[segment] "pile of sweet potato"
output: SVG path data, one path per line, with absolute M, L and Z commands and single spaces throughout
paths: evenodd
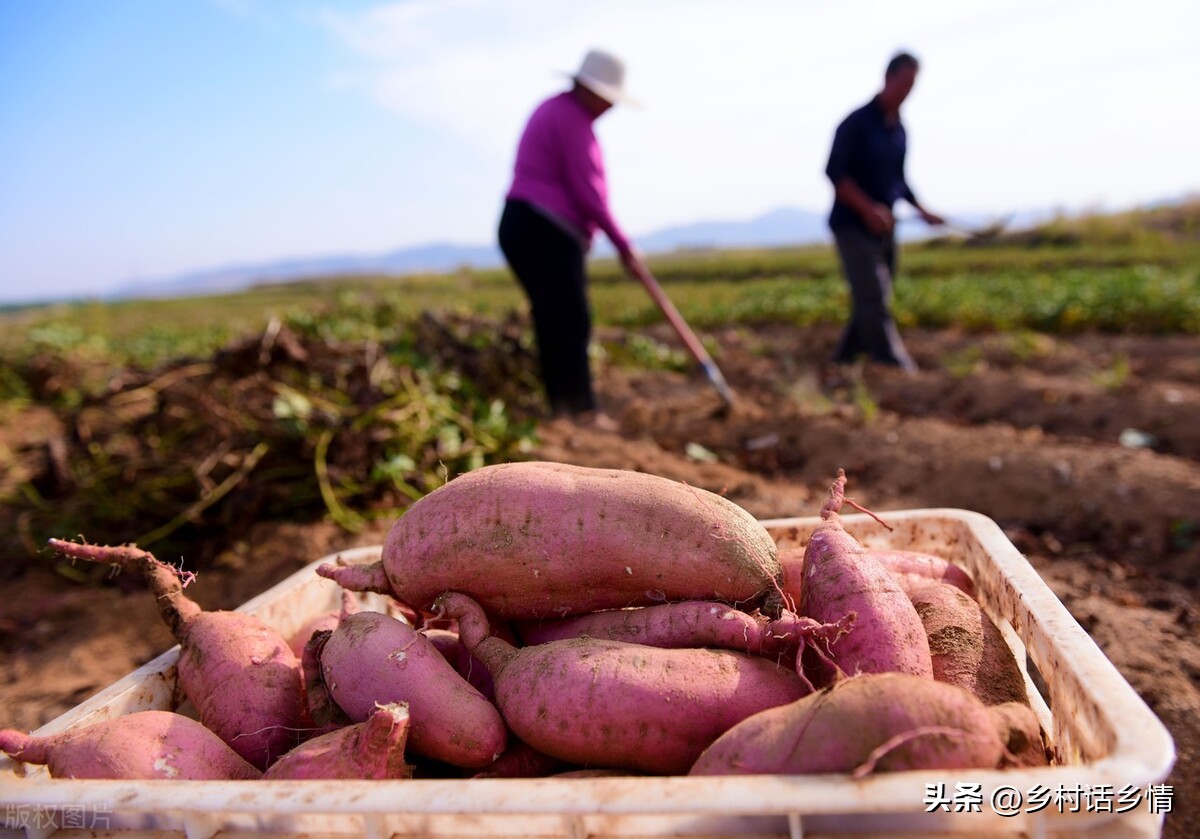
M 357 608 L 352 597 L 287 639 L 247 613 L 202 610 L 182 592 L 187 579 L 143 550 L 50 540 L 66 556 L 134 569 L 144 575 L 181 647 L 177 677 L 195 715 L 144 710 L 44 739 L 2 730 L 0 748 L 19 761 L 47 764 L 53 777 L 215 779 L 457 778 L 603 774 L 864 773 L 908 769 L 994 768 L 1047 762 L 1039 724 L 1028 703 L 1023 674 L 999 631 L 975 601 L 970 577 L 943 559 L 900 551 L 868 552 L 840 523 L 846 477 L 839 473 L 805 549 L 780 552 L 767 530 L 747 512 L 719 495 L 647 474 L 536 462 L 485 467 L 458 477 L 414 504 L 393 526 L 377 564 L 320 566 L 318 573 L 350 591 L 387 593 L 407 620 Z

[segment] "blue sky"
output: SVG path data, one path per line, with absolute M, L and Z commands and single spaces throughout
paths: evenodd
M 537 100 L 558 90 L 587 48 L 600 45 L 624 56 L 641 109 L 616 109 L 598 123 L 617 216 L 632 235 L 700 219 L 745 219 L 784 205 L 824 211 L 831 195 L 822 173 L 832 130 L 845 113 L 874 94 L 889 54 L 902 47 L 919 55 L 924 68 L 903 114 L 910 132 L 909 179 L 929 208 L 949 214 L 1002 214 L 1026 208 L 1117 209 L 1200 190 L 1197 158 L 1200 4 L 1192 0 L 913 0 L 904 4 L 883 0 L 575 0 L 413 0 L 389 3 L 359 0 L 5 0 L 0 15 L 0 302 L 103 293 L 129 283 L 229 265 L 329 254 L 373 254 L 427 242 L 490 243 L 520 128 Z

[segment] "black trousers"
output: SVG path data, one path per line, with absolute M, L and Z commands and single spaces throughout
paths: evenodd
M 526 202 L 510 200 L 505 203 L 499 226 L 499 243 L 506 260 L 525 292 L 530 304 L 543 383 L 552 413 L 579 413 L 594 410 L 596 405 L 589 364 L 588 347 L 591 336 L 591 315 L 586 285 L 585 253 L 578 242 Z
M 892 287 L 896 266 L 896 247 L 894 237 L 878 238 L 853 228 L 834 231 L 837 248 L 852 297 L 852 312 L 834 353 L 833 361 L 837 363 L 851 363 L 864 352 L 871 361 L 915 371 L 916 365 L 905 347 L 890 311 Z

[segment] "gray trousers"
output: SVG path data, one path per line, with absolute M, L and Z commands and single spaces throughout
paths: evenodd
M 834 363 L 852 363 L 863 353 L 872 361 L 914 371 L 918 367 L 906 349 L 890 312 L 892 287 L 896 264 L 896 247 L 894 236 L 879 238 L 854 228 L 834 231 L 837 249 L 852 296 L 852 311 L 833 356 Z

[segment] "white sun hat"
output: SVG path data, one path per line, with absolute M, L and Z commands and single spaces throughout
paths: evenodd
M 641 104 L 624 92 L 625 65 L 619 58 L 607 52 L 599 50 L 591 50 L 585 56 L 578 71 L 571 78 L 608 102 L 636 106 Z

